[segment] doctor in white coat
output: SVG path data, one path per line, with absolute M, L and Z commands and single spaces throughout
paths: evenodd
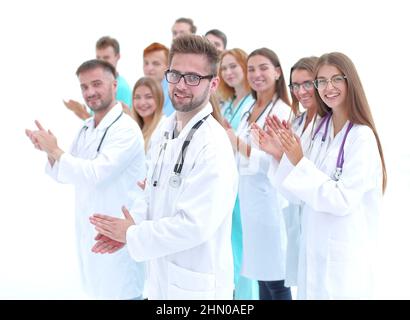
M 314 67 L 319 58 L 311 56 L 299 59 L 291 68 L 289 86 L 292 99 L 292 104 L 291 106 L 294 117 L 291 121 L 291 125 L 294 133 L 300 138 L 303 151 L 306 156 L 309 151 L 315 127 L 320 120 L 320 116 L 317 116 L 318 100 L 315 95 L 314 81 Z M 280 188 L 280 185 L 276 185 L 277 189 L 288 199 L 289 205 L 283 211 L 287 235 L 286 264 L 286 269 L 285 286 L 297 286 L 297 278 L 299 247 L 301 230 L 301 216 L 302 208 L 300 200 L 290 195 Z M 271 169 L 268 173 L 269 178 L 273 178 L 277 165 L 276 159 L 280 160 L 283 155 L 282 163 L 289 161 L 283 153 L 281 146 L 279 145 L 275 134 L 271 117 L 266 117 L 265 131 L 256 124 L 252 124 L 253 134 L 258 142 L 261 149 L 273 156 Z M 299 106 L 300 104 L 306 110 L 301 113 Z
M 93 298 L 108 299 L 137 299 L 142 295 L 144 276 L 143 264 L 134 262 L 126 249 L 122 249 L 109 256 L 96 254 L 91 252 L 97 233 L 89 223 L 89 216 L 98 211 L 118 215 L 122 205 L 130 206 L 135 199 L 144 197 L 141 191 L 137 186 L 137 182 L 145 177 L 145 168 L 144 143 L 140 129 L 133 119 L 122 112 L 122 107 L 115 99 L 116 90 L 115 69 L 107 61 L 91 60 L 82 64 L 77 71 L 83 96 L 87 104 L 94 112 L 94 117 L 87 119 L 75 139 L 70 152 L 65 152 L 58 147 L 57 141 L 50 131 L 46 132 L 37 121 L 38 131 L 25 131 L 37 148 L 46 152 L 48 156 L 47 172 L 58 182 L 75 185 L 75 197 L 77 245 L 81 274 L 86 292 Z M 110 250 L 112 243 L 106 243 L 106 249 Z
M 165 78 L 169 83 L 169 92 L 176 112 L 170 117 L 156 130 L 152 139 L 151 159 L 145 188 L 148 208 L 144 209 L 142 204 L 133 208 L 133 219 L 124 208 L 125 220 L 102 215 L 95 215 L 90 219 L 98 231 L 115 240 L 127 243 L 128 249 L 133 258 L 138 261 L 149 261 L 147 291 L 148 299 L 233 299 L 233 262 L 231 244 L 231 218 L 237 190 L 237 174 L 233 153 L 227 136 L 223 128 L 211 115 L 212 107 L 209 102 L 211 93 L 215 92 L 218 84 L 217 69 L 218 54 L 215 48 L 203 37 L 192 35 L 178 37 L 173 42 L 170 53 L 170 66 Z M 93 249 L 97 252 L 101 242 Z
M 378 216 L 380 212 L 380 203 L 387 179 L 382 148 L 362 86 L 354 65 L 348 57 L 340 53 L 331 53 L 321 56 L 315 70 L 315 85 L 320 102 L 318 111 L 323 117 L 314 134 L 311 151 L 307 157 L 303 155 L 300 140 L 276 121 L 276 130 L 289 161 L 287 165 L 280 165 L 276 173 L 275 179 L 282 188 L 303 202 L 301 244 L 299 258 L 298 281 L 298 299 L 367 299 L 373 296 L 373 263 Z
M 274 114 L 283 119 L 287 119 L 290 113 L 289 100 L 282 71 L 278 57 L 271 49 L 263 48 L 253 51 L 248 57 L 247 64 L 248 72 L 247 76 L 255 102 L 243 115 L 237 130 L 237 136 L 231 129 L 227 130 L 233 146 L 236 151 L 239 175 L 239 196 L 243 236 L 243 257 L 241 274 L 250 279 L 258 280 L 259 290 L 259 298 L 262 300 L 291 299 L 290 289 L 284 286 L 286 251 L 286 233 L 282 210 L 286 205 L 286 201 L 276 190 L 269 179 L 267 174 L 271 168 L 272 157 L 251 143 L 251 124 L 255 123 L 262 127 L 268 114 Z

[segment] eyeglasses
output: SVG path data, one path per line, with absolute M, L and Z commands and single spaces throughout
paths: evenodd
M 216 76 L 214 75 L 210 75 L 202 76 L 194 74 L 183 74 L 176 71 L 168 70 L 165 73 L 165 77 L 168 83 L 175 84 L 179 83 L 180 79 L 183 78 L 186 85 L 193 86 L 197 86 L 199 85 L 201 80 L 204 79 L 211 79 Z
M 330 81 L 334 87 L 340 87 L 347 77 L 343 75 L 335 75 L 330 78 L 331 79 L 319 78 L 315 80 L 314 79 L 314 84 L 317 89 L 320 90 L 324 90 L 327 86 Z
M 302 86 L 305 90 L 309 90 L 313 88 L 313 81 L 306 81 L 300 84 L 298 83 L 293 83 L 288 85 L 289 89 L 293 92 L 298 92 Z

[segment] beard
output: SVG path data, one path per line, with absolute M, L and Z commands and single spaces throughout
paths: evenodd
M 88 99 L 93 98 L 94 98 L 94 96 L 88 97 L 87 100 L 86 99 L 87 105 L 94 113 L 107 110 L 111 105 L 113 101 L 111 97 L 112 96 L 108 94 L 104 97 L 99 96 L 97 93 L 96 98 L 99 100 L 95 100 L 91 102 L 88 101 Z
M 209 99 L 208 97 L 209 93 L 209 86 L 208 86 L 201 96 L 195 98 L 191 95 L 190 99 L 186 98 L 183 99 L 189 101 L 185 102 L 179 102 L 175 96 L 175 92 L 181 95 L 189 95 L 175 88 L 174 89 L 170 97 L 173 105 L 175 109 L 176 110 L 180 112 L 188 112 L 192 111 L 205 104 Z

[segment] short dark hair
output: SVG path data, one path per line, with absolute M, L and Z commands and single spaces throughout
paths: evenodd
M 174 54 L 193 54 L 204 55 L 207 59 L 210 66 L 210 71 L 212 75 L 217 75 L 218 68 L 219 54 L 217 50 L 213 44 L 209 40 L 202 36 L 196 35 L 183 35 L 173 40 L 173 42 L 170 51 L 169 60 L 169 64 L 171 64 Z
M 96 49 L 104 49 L 110 46 L 113 47 L 115 53 L 117 56 L 120 52 L 120 49 L 119 42 L 115 39 L 108 36 L 102 36 L 96 43 Z
M 207 32 L 206 32 L 205 36 L 207 36 L 209 34 L 213 35 L 218 38 L 222 40 L 224 47 L 225 50 L 227 46 L 227 36 L 221 31 L 217 29 L 212 29 Z
M 100 68 L 107 72 L 111 74 L 116 78 L 116 70 L 114 66 L 107 62 L 102 60 L 97 59 L 93 59 L 84 62 L 78 67 L 76 72 L 77 78 L 81 73 L 99 68 Z
M 194 24 L 193 20 L 189 18 L 186 18 L 182 17 L 178 19 L 174 22 L 177 23 L 185 23 L 190 25 L 190 30 L 192 34 L 196 34 L 197 28 Z

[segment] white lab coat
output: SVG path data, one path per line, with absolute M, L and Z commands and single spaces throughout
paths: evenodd
M 233 299 L 233 264 L 231 244 L 231 219 L 237 191 L 237 173 L 231 145 L 225 131 L 211 115 L 195 133 L 186 153 L 184 166 L 181 173 L 182 183 L 177 189 L 169 185 L 169 181 L 185 138 L 195 123 L 213 111 L 209 104 L 188 122 L 177 138 L 166 140 L 163 133 L 168 132 L 171 137 L 175 122 L 175 114 L 170 116 L 156 132 L 152 142 L 151 159 L 147 176 L 146 189 L 148 208 L 145 212 L 136 206 L 133 211 L 140 214 L 141 219 L 127 230 L 127 243 L 130 254 L 137 261 L 149 260 L 147 291 L 148 299 Z M 159 157 L 161 145 L 167 142 L 163 156 Z M 153 180 L 158 180 L 158 186 L 153 186 Z
M 285 285 L 289 287 L 297 285 L 298 260 L 299 252 L 299 247 L 301 231 L 301 224 L 302 204 L 299 199 L 292 196 L 285 196 L 289 195 L 282 189 L 273 180 L 273 184 L 277 187 L 278 191 L 287 198 L 289 202 L 287 207 L 283 209 L 284 218 L 286 227 L 287 238 L 286 261 L 286 270 Z M 322 119 L 319 115 L 310 122 L 304 132 L 303 131 L 306 122 L 307 112 L 305 111 L 292 121 L 292 128 L 295 134 L 300 137 L 303 151 L 305 155 L 310 151 L 310 147 L 314 131 Z M 284 153 L 282 163 L 289 162 L 289 161 Z M 269 172 L 268 177 L 273 178 L 274 176 L 274 172 Z M 271 167 L 275 168 L 275 164 Z
M 146 149 L 146 159 L 147 165 L 150 157 L 150 152 L 152 148 L 152 137 L 154 136 L 154 132 L 159 128 L 161 127 L 163 123 L 167 118 L 165 115 L 162 115 L 161 118 L 153 132 L 150 139 L 149 139 L 147 148 Z M 155 140 L 154 143 L 156 143 Z M 157 142 L 158 144 L 158 141 Z
M 106 299 L 131 299 L 142 295 L 144 276 L 143 264 L 139 264 L 132 260 L 125 247 L 114 254 L 92 254 L 91 249 L 95 242 L 96 231 L 89 221 L 89 217 L 96 212 L 118 217 L 123 217 L 121 209 L 122 204 L 130 208 L 135 198 L 144 197 L 136 182 L 145 178 L 144 153 L 144 143 L 141 132 L 136 122 L 124 113 L 108 130 L 98 154 L 97 148 L 106 129 L 122 112 L 121 104 L 116 104 L 102 120 L 96 129 L 94 126 L 94 118 L 87 119 L 84 126 L 74 140 L 71 151 L 62 155 L 59 161 L 52 167 L 47 163 L 46 171 L 57 181 L 63 183 L 73 184 L 75 188 L 75 199 L 77 246 L 82 278 L 86 292 L 93 298 Z
M 364 299 L 372 297 L 373 281 L 373 260 L 377 223 L 382 195 L 382 173 L 380 158 L 375 137 L 370 128 L 362 125 L 354 125 L 347 137 L 344 148 L 344 161 L 343 172 L 338 182 L 332 179 L 340 146 L 348 124 L 333 138 L 333 124 L 331 120 L 325 143 L 321 143 L 324 125 L 315 137 L 308 160 L 305 156 L 295 167 L 288 161 L 278 168 L 275 179 L 283 189 L 303 202 L 298 277 L 298 299 Z
M 285 279 L 286 241 L 286 233 L 282 210 L 286 205 L 286 201 L 277 191 L 272 184 L 267 174 L 271 171 L 272 161 L 272 156 L 259 149 L 252 141 L 246 114 L 245 112 L 237 131 L 238 135 L 242 140 L 253 145 L 249 159 L 237 151 L 238 170 L 240 175 L 239 186 L 239 196 L 243 236 L 243 254 L 242 275 L 254 280 L 273 281 Z M 267 114 L 278 116 L 282 120 L 287 119 L 290 111 L 289 106 L 279 99 L 273 109 L 269 106 L 258 119 L 257 124 L 263 128 Z

